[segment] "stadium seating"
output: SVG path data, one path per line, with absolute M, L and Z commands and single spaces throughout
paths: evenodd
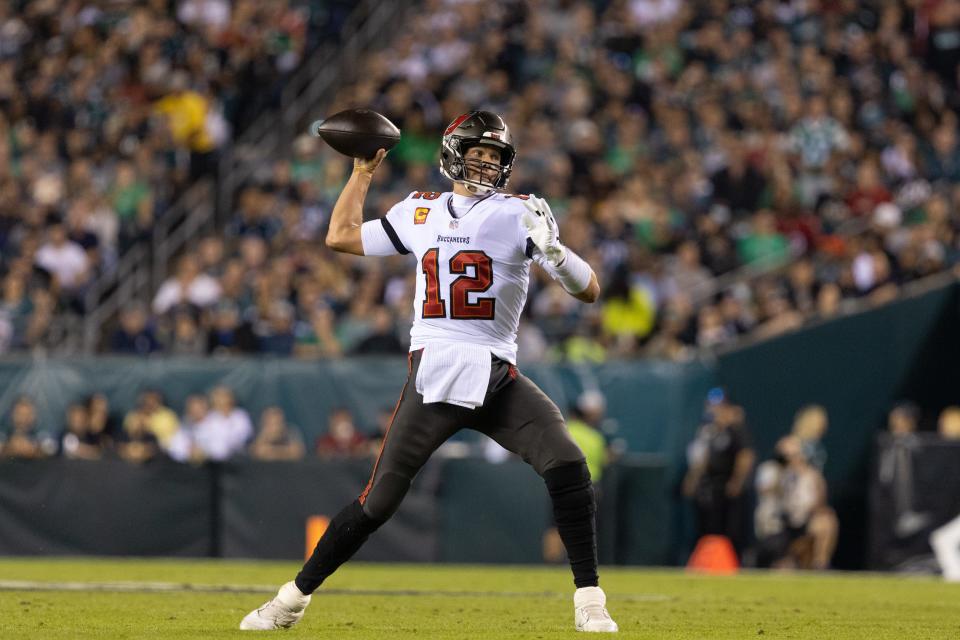
M 426 2 L 430 20 L 414 20 L 389 43 L 356 62 L 354 78 L 326 100 L 329 112 L 350 105 L 372 106 L 392 118 L 405 133 L 371 197 L 370 215 L 378 215 L 413 188 L 444 188 L 435 161 L 439 132 L 447 121 L 472 106 L 502 111 L 517 137 L 520 158 L 510 189 L 544 195 L 561 218 L 564 239 L 597 267 L 604 290 L 602 304 L 587 308 L 569 301 L 538 273 L 520 337 L 522 359 L 591 361 L 643 355 L 681 360 L 742 338 L 774 335 L 843 312 L 858 300 L 877 305 L 896 297 L 903 283 L 955 267 L 960 168 L 955 70 L 933 35 L 949 26 L 930 8 L 891 2 L 876 11 L 853 4 L 816 11 L 773 3 L 570 2 L 533 9 L 526 3 L 450 3 Z M 219 4 L 178 3 L 176 17 L 157 11 L 164 1 L 129 12 L 87 8 L 54 18 L 47 2 L 27 2 L 26 11 L 1 18 L 12 36 L 0 67 L 0 89 L 6 86 L 0 126 L 7 134 L 0 212 L 4 278 L 0 352 L 42 347 L 65 312 L 84 313 L 82 291 L 128 247 L 149 236 L 151 224 L 190 180 L 211 171 L 217 148 L 246 126 L 268 95 L 316 39 L 330 36 L 331 27 L 294 1 L 264 8 L 247 1 L 222 11 Z M 236 192 L 223 235 L 203 239 L 193 259 L 170 262 L 166 293 L 124 310 L 101 344 L 109 350 L 170 353 L 253 352 L 312 357 L 404 351 L 413 281 L 404 259 L 372 264 L 335 257 L 321 245 L 327 219 L 350 165 L 303 135 L 283 158 L 264 158 L 260 170 Z M 179 278 L 206 284 L 199 301 L 171 295 Z M 260 31 L 239 34 L 233 25 L 259 11 Z

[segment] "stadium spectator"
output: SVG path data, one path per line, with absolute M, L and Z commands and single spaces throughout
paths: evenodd
M 47 223 L 47 240 L 37 251 L 35 259 L 37 265 L 45 270 L 54 277 L 54 285 L 64 295 L 74 294 L 84 286 L 91 276 L 90 265 L 87 255 L 83 247 L 70 239 L 67 234 L 67 230 L 62 220 L 57 217 Z
M 799 440 L 804 457 L 809 464 L 819 472 L 823 472 L 827 458 L 827 453 L 822 441 L 829 425 L 827 411 L 821 405 L 811 404 L 800 409 L 794 419 L 791 434 Z
M 116 353 L 136 355 L 147 355 L 158 351 L 162 348 L 156 336 L 145 306 L 138 303 L 132 303 L 120 311 L 119 324 L 111 339 L 111 351 Z
M 636 350 L 637 346 L 653 329 L 655 316 L 655 307 L 647 292 L 640 288 L 631 285 L 629 272 L 625 269 L 619 269 L 613 276 L 603 297 L 601 314 L 604 335 L 614 353 L 625 355 Z
M 214 278 L 202 272 L 200 268 L 200 264 L 196 256 L 189 254 L 180 258 L 175 276 L 168 279 L 162 284 L 153 301 L 153 311 L 158 314 L 164 314 L 172 308 L 182 303 L 188 303 L 200 308 L 205 308 L 217 302 L 221 293 L 220 285 Z
M 755 454 L 751 446 L 742 408 L 731 403 L 721 389 L 712 389 L 708 395 L 705 422 L 687 451 L 688 470 L 683 482 L 683 494 L 692 499 L 697 512 L 698 537 L 710 534 L 726 536 L 741 554 L 746 541 L 744 528 L 746 483 L 753 468 Z
M 584 453 L 597 501 L 602 500 L 601 483 L 604 469 L 612 458 L 606 438 L 600 428 L 606 411 L 606 400 L 602 392 L 595 390 L 587 390 L 580 394 L 571 410 L 571 416 L 565 423 L 571 437 Z M 551 526 L 543 533 L 543 557 L 545 561 L 553 563 L 563 562 L 566 558 L 566 550 L 555 526 Z
M 255 352 L 257 348 L 257 340 L 249 323 L 242 320 L 238 306 L 232 301 L 223 300 L 211 310 L 212 322 L 207 334 L 207 353 L 214 355 L 228 355 Z
M 214 437 L 219 434 L 212 433 L 204 424 L 209 414 L 209 402 L 206 396 L 199 394 L 192 394 L 186 398 L 183 418 L 180 423 L 180 427 L 171 439 L 167 452 L 175 460 L 179 462 L 202 463 L 207 457 L 205 448 L 201 446 L 201 439 L 207 439 L 206 448 L 214 451 L 228 448 L 216 446 Z
M 257 460 L 280 461 L 300 460 L 305 456 L 305 449 L 303 440 L 298 429 L 294 426 L 287 424 L 283 410 L 279 407 L 274 406 L 266 408 L 261 415 L 260 426 L 257 434 L 249 448 L 250 457 Z
M 895 438 L 903 438 L 915 434 L 918 429 L 920 417 L 920 411 L 916 404 L 906 401 L 898 404 L 892 408 L 888 415 L 887 428 L 888 433 Z
M 245 450 L 247 443 L 254 434 L 253 426 L 248 413 L 243 409 L 236 406 L 235 398 L 231 389 L 222 385 L 214 388 L 209 392 L 210 410 L 197 428 L 196 441 L 207 458 L 216 461 L 224 461 Z
M 164 404 L 163 394 L 156 390 L 148 390 L 141 393 L 137 406 L 124 417 L 124 431 L 130 432 L 136 429 L 128 428 L 128 423 L 137 422 L 144 422 L 146 430 L 153 434 L 162 447 L 167 448 L 179 428 L 179 420 L 175 412 Z
M 960 440 L 960 407 L 956 406 L 950 406 L 942 410 L 938 418 L 937 427 L 938 433 L 941 438 L 948 440 Z
M 65 425 L 60 440 L 60 454 L 65 458 L 89 460 L 99 460 L 103 455 L 103 434 L 93 432 L 90 427 L 88 408 L 84 404 L 74 403 L 67 407 Z
M 176 356 L 199 356 L 207 353 L 207 337 L 202 331 L 198 323 L 194 309 L 185 305 L 181 305 L 172 312 L 171 326 L 168 330 L 168 335 L 164 337 L 164 353 Z
M 162 452 L 156 436 L 149 427 L 149 417 L 143 412 L 137 411 L 132 414 L 129 420 L 125 421 L 123 428 L 116 440 L 116 450 L 120 458 L 129 462 L 140 464 L 147 462 L 157 457 Z
M 106 395 L 102 393 L 95 393 L 87 398 L 85 405 L 88 412 L 88 419 L 90 431 L 100 438 L 105 448 L 109 448 L 114 439 L 117 434 L 117 427 L 115 419 L 110 412 L 109 401 Z
M 57 452 L 57 444 L 55 439 L 38 427 L 36 410 L 36 406 L 31 398 L 27 396 L 20 396 L 14 403 L 11 410 L 8 424 L 0 433 L 0 456 L 9 458 L 30 459 L 45 457 Z
M 233 224 L 228 230 L 231 234 L 240 238 L 254 237 L 267 242 L 271 241 L 281 229 L 281 220 L 274 215 L 274 211 L 276 202 L 272 194 L 255 187 L 247 187 L 240 194 L 239 198 L 238 209 L 234 214 L 235 220 Z
M 296 328 L 297 340 L 294 353 L 298 358 L 335 358 L 342 355 L 342 348 L 335 334 L 335 314 L 327 305 L 319 304 L 311 309 L 305 311 L 306 317 L 299 321 Z
M 606 410 L 606 400 L 602 392 L 595 390 L 588 390 L 580 394 L 572 411 L 572 415 L 566 424 L 568 430 L 573 439 L 584 453 L 593 483 L 599 487 L 604 469 L 610 460 L 611 456 L 605 436 L 601 430 L 601 426 Z
M 365 436 L 357 430 L 353 416 L 348 409 L 340 408 L 333 410 L 328 419 L 326 432 L 316 440 L 316 454 L 323 459 L 337 458 L 363 457 L 367 455 L 370 447 Z
M 917 434 L 920 425 L 921 411 L 917 405 L 909 401 L 901 401 L 890 410 L 887 420 L 887 430 L 878 436 L 877 484 L 873 488 L 872 500 L 881 497 L 892 505 L 892 525 L 890 533 L 900 541 L 908 539 L 930 524 L 930 514 L 925 512 L 914 488 L 915 475 L 914 458 L 916 451 L 923 447 L 923 441 Z M 876 532 L 876 536 L 883 536 L 884 532 Z
M 122 247 L 126 248 L 147 236 L 154 217 L 155 200 L 150 186 L 143 176 L 139 175 L 131 162 L 121 162 L 117 167 L 116 174 L 107 195 L 115 215 Z
M 377 306 L 371 312 L 372 320 L 369 334 L 359 342 L 353 350 L 353 354 L 359 355 L 374 354 L 395 354 L 404 353 L 406 350 L 397 335 L 397 327 L 390 310 L 382 306 Z
M 258 324 L 258 351 L 262 353 L 280 356 L 289 356 L 293 354 L 295 343 L 295 319 L 293 305 L 283 300 L 275 300 L 270 303 L 264 321 Z
M 756 485 L 758 497 L 754 518 L 754 525 L 757 538 L 757 564 L 762 567 L 814 569 L 828 569 L 836 545 L 838 525 L 836 515 L 827 503 L 826 483 L 821 473 L 806 460 L 801 439 L 792 434 L 778 441 L 774 458 L 759 465 L 756 476 Z
M 191 88 L 189 74 L 185 71 L 179 70 L 171 73 L 166 95 L 154 104 L 154 111 L 166 119 L 166 125 L 174 141 L 179 147 L 188 149 L 191 154 L 190 167 L 194 178 L 212 171 L 211 157 L 216 147 L 225 141 L 226 134 L 222 114 L 215 111 L 208 94 Z
M 0 300 L 0 317 L 5 327 L 4 331 L 5 339 L 0 340 L 0 352 L 19 349 L 27 345 L 27 332 L 33 310 L 33 306 L 29 298 L 24 279 L 13 274 L 9 274 L 3 280 L 3 287 L 2 300 Z
M 142 411 L 134 411 L 123 420 L 123 427 L 117 435 L 116 441 L 117 455 L 123 460 L 137 464 L 142 464 L 156 458 L 162 450 L 155 434 L 151 431 L 148 416 Z

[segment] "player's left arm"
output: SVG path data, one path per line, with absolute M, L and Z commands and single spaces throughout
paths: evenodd
M 594 303 L 599 299 L 600 293 L 600 288 L 598 278 L 591 268 L 591 276 L 589 285 L 586 289 L 578 293 L 571 293 L 571 295 L 581 301 L 587 303 Z
M 585 288 L 580 291 L 574 291 L 580 286 L 580 282 L 576 277 L 575 273 L 572 278 L 570 272 L 562 273 L 563 268 L 554 268 L 543 260 L 537 262 L 556 280 L 561 284 L 570 295 L 579 300 L 586 303 L 594 303 L 599 299 L 600 293 L 600 286 L 596 275 L 586 262 L 571 250 L 567 247 L 568 257 L 572 256 L 574 260 L 578 260 L 589 269 L 589 281 Z
M 523 215 L 522 221 L 529 238 L 533 242 L 537 255 L 533 258 L 576 299 L 587 303 L 597 302 L 600 295 L 599 281 L 595 273 L 586 261 L 560 242 L 558 225 L 546 201 L 531 195 L 523 204 L 529 211 Z

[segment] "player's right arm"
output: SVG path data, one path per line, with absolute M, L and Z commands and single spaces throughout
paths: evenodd
M 363 224 L 363 206 L 373 175 L 387 153 L 381 148 L 374 158 L 368 160 L 356 158 L 353 171 L 336 202 L 331 217 L 326 239 L 326 245 L 335 251 L 357 255 L 364 255 L 361 228 Z

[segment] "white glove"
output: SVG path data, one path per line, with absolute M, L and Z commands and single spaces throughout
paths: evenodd
M 566 250 L 559 240 L 559 229 L 548 203 L 543 199 L 532 195 L 523 203 L 529 212 L 523 214 L 522 222 L 530 238 L 552 266 L 557 267 L 562 264 L 566 256 Z

